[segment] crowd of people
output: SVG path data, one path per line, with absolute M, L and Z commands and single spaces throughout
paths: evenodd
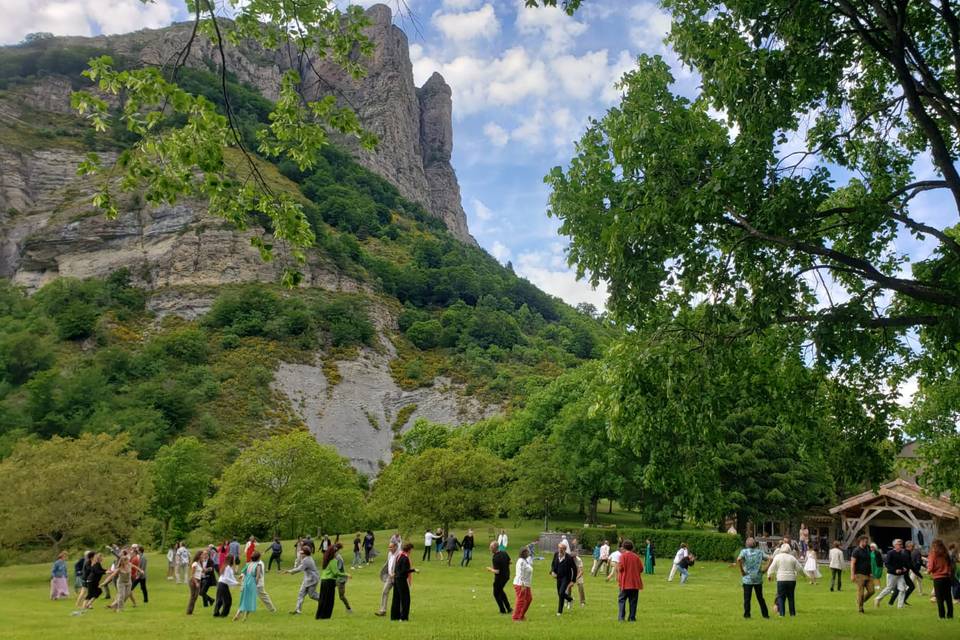
M 253 535 L 242 545 L 236 538 L 192 552 L 180 541 L 169 548 L 167 579 L 190 587 L 185 614 L 193 615 L 198 598 L 204 608 L 212 607 L 214 617 L 229 617 L 233 604 L 232 588 L 239 588 L 239 601 L 232 620 L 244 620 L 261 604 L 270 612 L 278 611 L 265 587 L 265 576 L 274 569 L 288 575 L 303 574 L 292 615 L 299 615 L 307 598 L 317 602 L 316 619 L 331 619 L 337 596 L 349 614 L 354 612 L 345 592 L 349 579 L 339 537 L 323 536 L 317 544 L 308 536 L 297 539 L 291 568 L 282 569 L 284 547 L 277 537 L 261 548 Z M 886 554 L 863 536 L 848 558 L 837 540 L 829 551 L 830 591 L 842 592 L 845 572 L 849 567 L 849 582 L 856 585 L 859 612 L 872 597 L 876 607 L 889 595 L 889 605 L 908 606 L 912 592 L 923 594 L 923 572 L 929 575 L 940 618 L 953 618 L 954 599 L 960 599 L 956 547 L 935 539 L 926 558 L 915 543 L 896 540 Z M 744 618 L 750 618 L 754 598 L 764 619 L 770 617 L 763 591 L 763 576 L 777 584 L 773 610 L 780 616 L 796 616 L 796 582 L 804 576 L 812 586 L 821 578 L 816 550 L 810 544 L 798 544 L 785 535 L 773 553 L 766 553 L 754 538 L 748 538 L 735 563 L 741 575 Z M 100 596 L 110 601 L 107 606 L 118 613 L 138 603 L 133 589 L 139 587 L 144 604 L 148 602 L 147 559 L 142 546 L 133 544 L 126 547 L 110 546 L 106 548 L 112 560 L 108 568 L 102 552 L 88 551 L 75 563 L 76 615 L 89 611 Z M 642 558 L 632 540 L 619 539 L 614 550 L 609 540 L 599 540 L 593 548 L 593 561 L 589 575 L 618 583 L 618 620 L 634 621 L 644 574 L 655 573 L 656 551 L 653 540 L 645 540 Z M 502 529 L 489 544 L 493 599 L 500 613 L 524 622 L 533 598 L 534 544 L 521 546 L 515 563 L 510 559 L 508 533 Z M 383 584 L 377 617 L 389 614 L 392 621 L 410 620 L 412 574 L 419 572 L 412 566 L 411 553 L 415 547 L 396 532 L 390 538 L 379 576 Z M 585 570 L 578 541 L 563 535 L 550 561 L 550 576 L 556 583 L 558 617 L 578 603 L 586 607 Z M 475 537 L 471 528 L 461 538 L 441 528 L 424 531 L 423 563 L 434 556 L 451 567 L 455 551 L 462 551 L 460 567 L 468 567 L 473 555 Z M 354 536 L 352 569 L 368 566 L 377 556 L 373 531 Z M 67 555 L 59 553 L 51 569 L 51 600 L 69 598 Z M 684 542 L 675 551 L 667 582 L 680 573 L 680 585 L 686 584 L 697 558 Z M 514 596 L 512 604 L 505 591 L 512 578 Z M 269 552 L 268 564 L 262 559 Z

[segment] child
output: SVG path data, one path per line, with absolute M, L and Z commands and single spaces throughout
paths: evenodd
M 690 553 L 679 560 L 677 565 L 681 575 L 680 584 L 684 584 L 687 582 L 689 574 L 689 568 L 695 564 L 695 555 Z

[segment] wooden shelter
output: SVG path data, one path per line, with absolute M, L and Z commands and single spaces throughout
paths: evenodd
M 852 546 L 857 536 L 864 533 L 883 548 L 888 547 L 893 538 L 912 539 L 926 549 L 934 538 L 940 537 L 949 542 L 960 542 L 960 507 L 952 503 L 947 496 L 932 496 L 925 494 L 917 484 L 901 477 L 879 487 L 877 491 L 872 490 L 850 497 L 842 503 L 830 509 L 830 513 L 839 516 L 843 535 L 842 542 L 844 547 Z

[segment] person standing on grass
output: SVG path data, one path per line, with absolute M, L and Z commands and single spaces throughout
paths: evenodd
M 273 541 L 270 546 L 271 555 L 268 562 L 267 571 L 271 570 L 275 561 L 279 572 L 281 569 L 281 557 L 283 550 L 282 545 L 278 537 L 274 537 Z
M 874 590 L 879 591 L 885 568 L 883 555 L 876 543 L 870 543 L 871 571 L 872 580 L 874 585 Z
M 76 574 L 78 566 L 80 569 L 75 578 L 75 585 L 80 585 L 76 587 L 77 594 L 77 598 L 75 602 L 75 608 L 79 609 L 86 599 L 87 589 L 85 578 L 88 568 L 95 554 L 93 551 L 87 551 L 74 567 Z
M 859 613 L 864 613 L 864 602 L 868 601 L 874 594 L 874 573 L 873 568 L 875 561 L 873 550 L 867 547 L 868 536 L 861 536 L 856 547 L 851 554 L 850 567 L 850 581 L 857 585 L 857 601 Z
M 762 578 L 764 558 L 764 554 L 757 546 L 755 538 L 749 536 L 745 542 L 745 548 L 741 550 L 736 562 L 742 577 L 741 581 L 743 592 L 743 618 L 751 619 L 751 609 L 752 595 L 755 594 L 763 618 L 769 618 L 768 609 L 763 594 L 763 582 Z
M 468 531 L 461 542 L 462 554 L 460 565 L 462 567 L 468 566 L 472 558 L 472 554 L 474 547 L 474 534 L 472 529 L 468 529 Z
M 354 569 L 361 567 L 363 563 L 363 556 L 361 552 L 362 540 L 359 532 L 357 532 L 353 541 L 353 559 L 351 567 Z
M 302 550 L 302 557 L 300 565 L 292 569 L 284 571 L 285 574 L 303 573 L 304 575 L 299 591 L 295 610 L 290 613 L 300 615 L 305 597 L 319 601 L 319 595 L 317 592 L 317 586 L 319 582 L 319 573 L 315 562 L 312 557 L 312 547 L 309 545 L 303 545 Z
M 783 543 L 769 564 L 767 570 L 768 580 L 772 580 L 776 575 L 777 585 L 776 609 L 780 617 L 784 617 L 788 605 L 791 618 L 796 615 L 795 592 L 798 573 L 802 574 L 804 568 L 792 552 L 791 546 L 787 543 Z
M 239 565 L 241 549 L 240 544 L 234 536 L 231 540 L 228 546 L 228 555 L 233 559 L 233 565 Z
M 497 542 L 498 550 L 503 551 L 507 551 L 508 547 L 508 537 L 507 533 L 505 529 L 501 529 L 496 541 Z
M 249 564 L 252 560 L 252 556 L 256 549 L 256 539 L 254 536 L 250 536 L 244 548 L 244 553 L 245 563 Z
M 449 532 L 444 543 L 444 547 L 447 555 L 447 564 L 449 567 L 453 556 L 460 546 L 460 542 L 452 532 Z
M 391 541 L 388 545 L 388 554 L 384 566 L 381 570 L 380 577 L 383 586 L 381 594 L 381 604 L 380 609 L 374 614 L 383 617 L 386 613 L 387 603 L 387 599 L 394 586 L 394 577 L 395 565 L 399 549 L 397 543 Z
M 610 548 L 608 540 L 604 539 L 598 543 L 597 560 L 591 572 L 592 576 L 596 576 L 602 569 L 605 575 L 609 574 L 610 562 Z
M 234 572 L 234 565 L 235 561 L 232 555 L 228 555 L 226 564 L 218 579 L 216 597 L 214 608 L 213 617 L 228 617 L 232 603 L 232 596 L 230 588 L 239 584 Z
M 363 539 L 364 561 L 365 564 L 369 564 L 371 559 L 371 555 L 374 549 L 375 539 L 374 533 L 368 529 Z
M 260 556 L 259 552 L 254 549 L 244 567 L 240 577 L 241 581 L 240 600 L 237 611 L 233 618 L 233 622 L 241 618 L 245 621 L 250 613 L 256 611 L 257 593 L 257 574 L 261 567 L 259 560 Z
M 394 586 L 391 607 L 391 620 L 402 621 L 408 621 L 410 608 L 410 588 L 412 581 L 412 574 L 417 572 L 417 569 L 413 568 L 410 561 L 410 552 L 413 548 L 413 544 L 408 542 L 403 544 L 394 566 L 393 580 Z
M 897 596 L 898 608 L 903 608 L 904 604 L 906 586 L 903 576 L 908 570 L 908 557 L 903 552 L 903 540 L 897 539 L 893 541 L 894 547 L 886 556 L 885 566 L 887 573 L 887 584 L 874 599 L 874 606 L 879 607 L 880 602 L 889 594 L 898 592 Z
M 210 588 L 216 586 L 218 579 L 218 567 L 219 557 L 217 549 L 211 544 L 207 550 L 205 562 L 203 562 L 201 579 L 200 580 L 199 593 L 204 609 L 214 604 L 215 599 L 208 594 Z
M 83 605 L 83 609 L 91 609 L 96 600 L 102 595 L 101 581 L 106 572 L 102 565 L 103 555 L 98 552 L 93 554 L 84 576 L 86 591 L 86 599 Z
M 680 584 L 682 585 L 686 584 L 689 578 L 689 570 L 695 563 L 695 556 L 691 553 L 689 553 L 681 559 L 677 565 L 678 570 L 681 575 Z
M 117 594 L 115 600 L 108 607 L 113 609 L 118 612 L 123 611 L 126 600 L 132 598 L 132 585 L 133 575 L 138 569 L 131 564 L 128 550 L 123 550 L 120 555 L 115 567 L 104 579 L 105 582 L 110 580 L 116 576 Z
M 68 570 L 66 560 L 67 555 L 66 552 L 60 552 L 53 563 L 51 570 L 50 591 L 50 600 L 58 600 L 69 597 L 68 576 Z
M 829 565 L 831 572 L 831 582 L 830 591 L 834 592 L 834 584 L 836 584 L 836 590 L 840 592 L 842 584 L 842 572 L 844 565 L 844 555 L 841 546 L 840 540 L 835 540 L 829 554 Z
M 956 564 L 952 559 L 941 538 L 932 541 L 927 561 L 927 570 L 933 582 L 933 588 L 938 610 L 939 619 L 952 619 L 954 615 L 953 599 L 951 593 L 951 586 L 956 570 Z
M 619 591 L 618 598 L 618 621 L 625 621 L 635 622 L 639 591 L 643 589 L 642 574 L 645 565 L 634 551 L 634 543 L 626 538 L 622 543 L 622 550 L 617 565 L 617 575 Z
M 340 574 L 337 570 L 337 564 L 335 558 L 342 546 L 339 542 L 331 544 L 323 554 L 322 559 L 320 578 L 320 591 L 315 619 L 329 619 L 332 615 L 336 586 L 336 581 Z
M 593 550 L 593 560 L 590 572 L 591 576 L 595 576 L 598 568 L 600 554 L 601 542 L 599 539 L 595 544 Z
M 345 564 L 342 556 L 338 549 L 337 553 L 335 557 L 337 571 L 336 584 L 338 596 L 340 600 L 344 605 L 348 614 L 352 614 L 353 612 L 345 593 L 347 580 L 352 577 L 345 572 Z
M 264 564 L 261 553 L 257 550 L 252 557 L 252 563 L 258 566 L 255 575 L 256 593 L 258 598 L 271 613 L 276 613 L 276 608 L 269 595 L 265 590 L 265 576 L 268 571 Z
M 651 575 L 654 574 L 655 566 L 655 550 L 654 543 L 649 539 L 646 540 L 644 563 L 644 572 Z
M 800 547 L 801 556 L 802 555 L 806 556 L 808 548 L 810 548 L 809 543 L 810 539 L 809 530 L 804 523 L 801 523 L 799 531 Z
M 668 581 L 672 581 L 678 569 L 680 561 L 688 555 L 687 543 L 683 542 L 675 554 L 672 566 L 668 576 Z
M 515 600 L 512 618 L 515 621 L 526 621 L 525 615 L 532 601 L 532 583 L 533 567 L 531 562 L 529 549 L 524 546 L 519 553 L 519 557 L 516 564 L 514 573 L 515 575 L 513 583 L 515 592 Z
M 208 559 L 208 552 L 203 550 L 198 550 L 195 554 L 189 569 L 189 577 L 188 579 L 189 593 L 188 605 L 186 611 L 186 615 L 192 615 L 194 611 L 196 601 L 199 595 L 203 580 L 206 563 Z
M 581 607 L 585 607 L 584 576 L 584 569 L 583 564 L 578 552 L 574 539 L 573 549 L 569 553 L 574 562 L 576 569 L 576 574 L 574 583 L 569 586 L 569 590 L 571 595 L 575 584 L 578 590 L 579 600 Z
M 438 560 L 443 561 L 444 559 L 443 552 L 445 539 L 446 537 L 444 530 L 442 528 L 438 528 L 434 536 L 434 542 L 436 546 L 435 550 L 437 555 Z
M 956 604 L 960 604 L 960 553 L 958 553 L 956 543 L 951 543 L 948 547 L 948 556 L 951 564 L 954 568 L 954 571 L 951 577 L 951 587 L 953 598 Z
M 505 614 L 512 613 L 512 609 L 504 590 L 505 585 L 509 582 L 510 576 L 510 566 L 511 560 L 506 551 L 499 549 L 497 542 L 491 542 L 490 549 L 492 555 L 491 566 L 486 570 L 494 574 L 493 585 L 493 596 L 496 603 L 501 614 Z
M 176 553 L 179 546 L 178 542 L 168 549 L 166 556 L 168 564 L 168 570 L 166 578 L 168 580 L 174 580 L 175 574 L 175 567 Z
M 903 600 L 904 605 L 908 605 L 910 596 L 914 590 L 918 590 L 921 596 L 923 595 L 921 578 L 921 574 L 923 564 L 922 555 L 918 547 L 911 541 L 905 542 L 905 548 L 902 552 L 907 566 L 907 570 L 903 576 L 906 589 Z M 896 598 L 895 594 L 891 594 L 888 604 L 892 606 Z
M 557 616 L 562 615 L 565 603 L 569 610 L 572 606 L 573 598 L 569 593 L 571 585 L 576 581 L 577 571 L 576 565 L 573 559 L 567 552 L 567 546 L 561 543 L 557 545 L 557 551 L 554 555 L 551 565 L 551 576 L 555 578 L 557 583 L 558 607 Z
M 424 534 L 424 549 L 422 557 L 422 561 L 430 561 L 434 542 L 434 534 L 431 530 L 427 529 Z
M 139 543 L 132 546 L 132 561 L 139 570 L 133 582 L 132 588 L 135 589 L 139 586 L 143 599 L 144 604 L 148 604 L 147 575 L 147 557 L 144 549 Z
M 609 569 L 606 576 L 606 581 L 609 581 L 613 578 L 618 576 L 618 568 L 622 552 L 622 547 L 618 545 L 618 549 L 611 553 L 609 557 Z
M 188 579 L 188 572 L 191 560 L 190 552 L 184 541 L 180 541 L 176 554 L 175 561 L 175 575 L 177 584 L 187 583 Z
M 804 563 L 804 572 L 806 575 L 810 584 L 815 586 L 817 583 L 817 579 L 822 577 L 818 567 L 817 556 L 816 552 L 812 547 L 808 546 L 806 551 L 806 555 Z

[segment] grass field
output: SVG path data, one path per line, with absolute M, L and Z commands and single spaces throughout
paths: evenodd
M 280 610 L 274 615 L 261 608 L 245 622 L 216 619 L 198 603 L 194 616 L 185 616 L 188 587 L 165 580 L 166 561 L 158 553 L 148 556 L 150 603 L 116 613 L 104 608 L 105 600 L 83 616 L 71 616 L 72 601 L 49 602 L 48 565 L 23 565 L 0 568 L 0 638 L 134 637 L 140 640 L 155 638 L 217 637 L 222 633 L 234 638 L 301 638 L 306 635 L 333 634 L 340 640 L 389 636 L 393 638 L 614 638 L 735 638 L 749 636 L 771 639 L 824 638 L 859 639 L 901 637 L 912 640 L 960 638 L 960 619 L 940 621 L 927 597 L 912 596 L 913 606 L 900 610 L 884 605 L 861 616 L 856 612 L 854 588 L 847 584 L 841 593 L 830 593 L 828 584 L 797 586 L 797 618 L 763 620 L 754 606 L 754 618 L 745 621 L 741 616 L 742 594 L 736 569 L 721 563 L 697 563 L 686 586 L 665 581 L 669 561 L 661 559 L 656 576 L 646 576 L 635 626 L 616 622 L 616 584 L 587 576 L 587 606 L 555 617 L 556 597 L 547 562 L 534 562 L 534 599 L 526 623 L 516 623 L 498 614 L 491 595 L 491 576 L 483 570 L 490 556 L 481 548 L 488 535 L 488 526 L 477 527 L 478 550 L 470 567 L 449 566 L 435 560 L 421 563 L 422 539 L 414 552 L 414 566 L 423 571 L 414 578 L 410 623 L 394 623 L 373 615 L 380 602 L 379 564 L 356 570 L 346 592 L 355 612 L 349 616 L 338 600 L 331 620 L 314 620 L 315 603 L 308 600 L 302 616 L 290 616 L 300 581 L 299 576 L 269 574 L 265 586 Z M 512 532 L 511 556 L 533 527 Z M 766 597 L 771 608 L 775 583 L 766 583 Z M 286 544 L 284 553 L 291 555 L 292 545 Z M 234 606 L 240 591 L 234 588 Z M 353 553 L 343 555 L 349 564 Z M 513 600 L 512 585 L 507 592 Z

